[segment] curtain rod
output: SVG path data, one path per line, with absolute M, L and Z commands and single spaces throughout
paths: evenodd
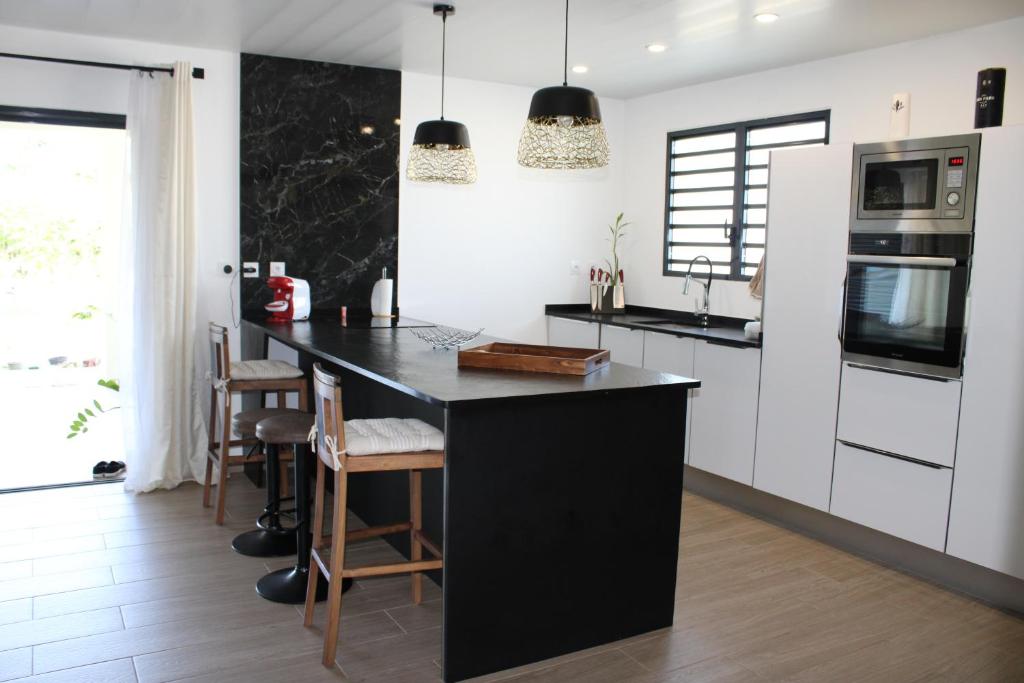
M 76 65 L 123 70 L 132 70 L 149 73 L 158 72 L 167 73 L 173 75 L 174 69 L 170 67 L 152 67 L 91 61 L 76 60 L 9 53 L 0 53 L 0 58 L 8 58 Z M 205 79 L 205 68 L 195 67 L 191 70 L 193 78 L 200 79 Z

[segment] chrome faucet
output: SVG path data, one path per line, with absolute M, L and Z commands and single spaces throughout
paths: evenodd
M 698 255 L 690 261 L 685 280 L 682 292 L 684 295 L 688 294 L 691 282 L 693 281 L 692 270 L 694 263 L 703 258 L 708 264 L 708 278 L 706 282 L 697 281 L 703 288 L 703 297 L 698 300 L 695 310 L 700 326 L 705 327 L 709 327 L 709 295 L 712 279 L 713 265 L 709 257 L 702 255 Z

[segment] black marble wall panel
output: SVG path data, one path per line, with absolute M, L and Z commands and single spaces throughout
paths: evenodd
M 242 310 L 260 310 L 271 294 L 264 284 L 270 261 L 285 261 L 286 274 L 309 280 L 314 309 L 368 309 L 372 287 L 386 265 L 390 276 L 397 277 L 399 136 L 401 73 L 396 71 L 248 54 L 241 54 L 241 224 L 240 260 L 260 262 L 260 279 L 241 279 Z

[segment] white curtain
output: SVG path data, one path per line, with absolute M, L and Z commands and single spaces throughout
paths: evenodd
M 122 252 L 123 304 L 121 308 L 121 396 L 125 434 L 126 489 L 138 492 L 174 487 L 186 480 L 199 479 L 205 466 L 206 430 L 202 417 L 196 363 L 197 260 L 191 64 L 182 61 L 174 64 L 174 75 L 131 73 L 127 122 L 128 144 L 128 183 Z

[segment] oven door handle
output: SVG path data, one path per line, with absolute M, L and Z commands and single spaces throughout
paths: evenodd
M 947 268 L 954 268 L 957 264 L 957 259 L 950 257 L 899 256 L 881 255 L 848 255 L 846 260 L 850 263 L 855 263 L 889 265 L 902 265 Z
M 837 335 L 841 350 L 844 342 L 844 329 L 846 306 L 846 297 L 847 277 L 844 277 L 839 293 Z

